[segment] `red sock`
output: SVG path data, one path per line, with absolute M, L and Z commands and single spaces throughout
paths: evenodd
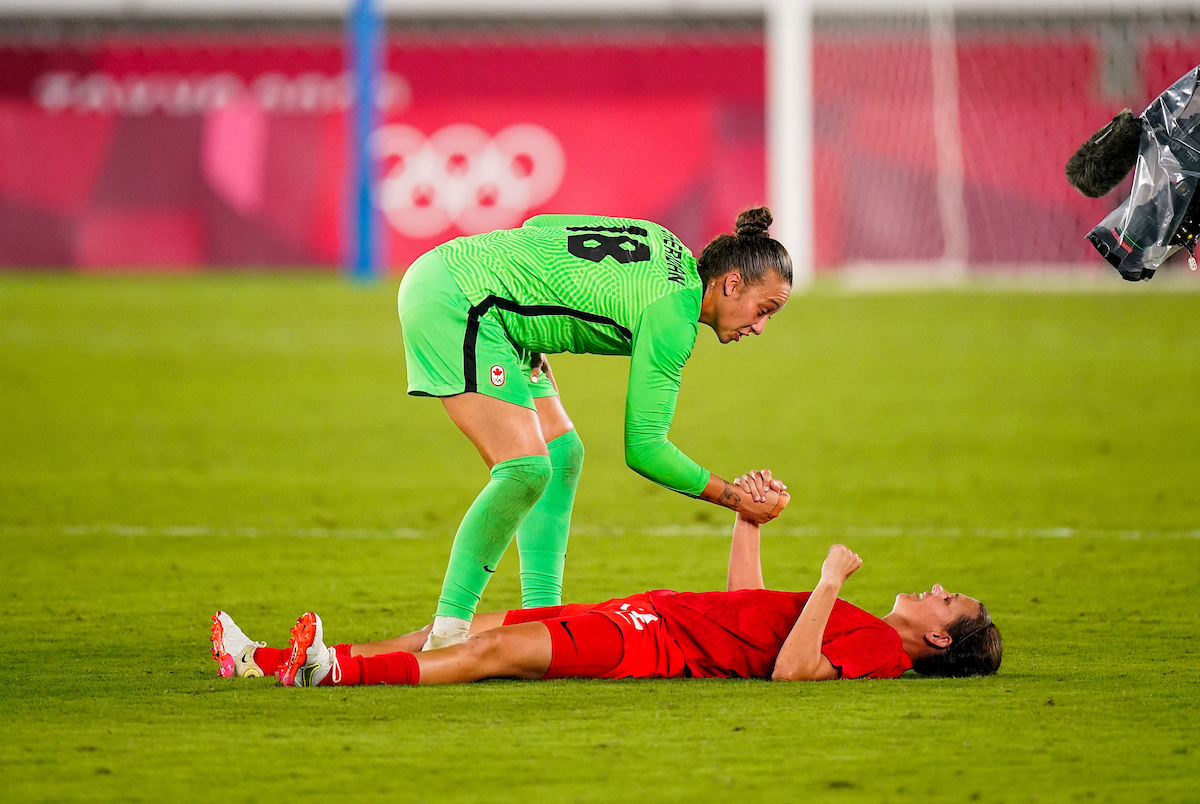
M 320 683 L 321 686 L 351 686 L 361 684 L 363 657 L 344 656 L 339 653 L 335 655 L 335 665 Z
M 291 648 L 281 649 L 266 647 L 258 647 L 254 653 L 254 660 L 267 676 L 273 675 L 284 666 L 291 655 Z
M 358 657 L 362 663 L 362 684 L 415 685 L 419 683 L 420 669 L 416 656 L 407 652 L 395 652 L 369 657 Z
M 351 653 L 352 644 L 347 643 L 345 644 L 338 644 L 333 646 L 336 655 L 349 657 Z
M 337 655 L 337 667 L 322 680 L 321 685 L 346 686 L 364 684 L 412 685 L 418 684 L 420 675 L 419 665 L 414 654 L 403 652 L 396 652 L 369 657 Z

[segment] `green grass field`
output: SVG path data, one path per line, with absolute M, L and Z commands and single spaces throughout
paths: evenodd
M 705 329 L 686 374 L 672 438 L 696 459 L 726 476 L 767 465 L 789 484 L 794 504 L 763 536 L 768 586 L 810 589 L 828 544 L 843 540 L 865 558 L 843 593 L 853 603 L 883 614 L 895 593 L 941 583 L 984 599 L 1006 638 L 1006 662 L 996 678 L 780 684 L 756 681 L 494 682 L 459 687 L 284 690 L 273 681 L 218 680 L 208 653 L 208 616 L 226 608 L 254 637 L 281 644 L 299 612 L 321 611 L 332 641 L 358 641 L 408 631 L 429 618 L 456 522 L 487 476 L 482 463 L 433 401 L 406 397 L 393 285 L 366 289 L 311 275 L 107 279 L 22 275 L 0 277 L 0 607 L 4 614 L 6 658 L 0 665 L 0 705 L 6 729 L 0 762 L 6 800 L 315 800 L 314 796 L 427 802 L 692 801 L 1199 801 L 1200 471 L 1200 295 L 1121 286 L 1111 293 L 1042 294 L 969 291 L 852 295 L 825 288 L 794 300 L 759 339 L 721 348 Z M 553 365 L 588 452 L 567 568 L 567 598 L 586 602 L 656 587 L 712 589 L 723 585 L 730 516 L 652 486 L 623 467 L 620 435 L 626 359 L 562 356 Z M 518 606 L 515 554 L 488 588 L 485 609 Z

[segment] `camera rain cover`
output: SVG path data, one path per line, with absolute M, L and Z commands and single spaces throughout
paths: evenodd
M 1153 101 L 1141 115 L 1143 127 L 1130 197 L 1106 217 L 1086 236 L 1099 253 L 1129 281 L 1147 280 L 1185 242 L 1175 237 L 1185 219 L 1200 179 L 1200 147 L 1195 136 L 1200 128 L 1200 99 L 1197 95 L 1200 70 L 1197 66 Z

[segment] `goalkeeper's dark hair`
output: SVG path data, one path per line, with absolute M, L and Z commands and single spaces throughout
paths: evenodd
M 952 642 L 948 647 L 933 654 L 914 661 L 913 668 L 920 675 L 943 677 L 965 677 L 994 675 L 998 670 L 1002 662 L 1003 644 L 1001 636 L 986 607 L 981 603 L 978 615 L 963 615 L 950 624 L 947 630 Z
M 791 285 L 793 276 L 791 259 L 783 245 L 769 236 L 767 231 L 774 218 L 765 206 L 741 211 L 736 220 L 734 234 L 720 234 L 706 245 L 697 261 L 698 272 L 706 290 L 712 280 L 722 277 L 734 269 L 739 270 L 746 284 L 755 285 L 765 281 L 769 273 L 774 273 Z

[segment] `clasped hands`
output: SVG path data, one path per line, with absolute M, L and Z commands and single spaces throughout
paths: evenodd
M 790 497 L 787 493 L 787 486 L 779 480 L 773 477 L 770 469 L 762 469 L 749 472 L 732 481 L 745 495 L 736 508 L 739 518 L 761 525 L 777 517 L 790 502 Z

